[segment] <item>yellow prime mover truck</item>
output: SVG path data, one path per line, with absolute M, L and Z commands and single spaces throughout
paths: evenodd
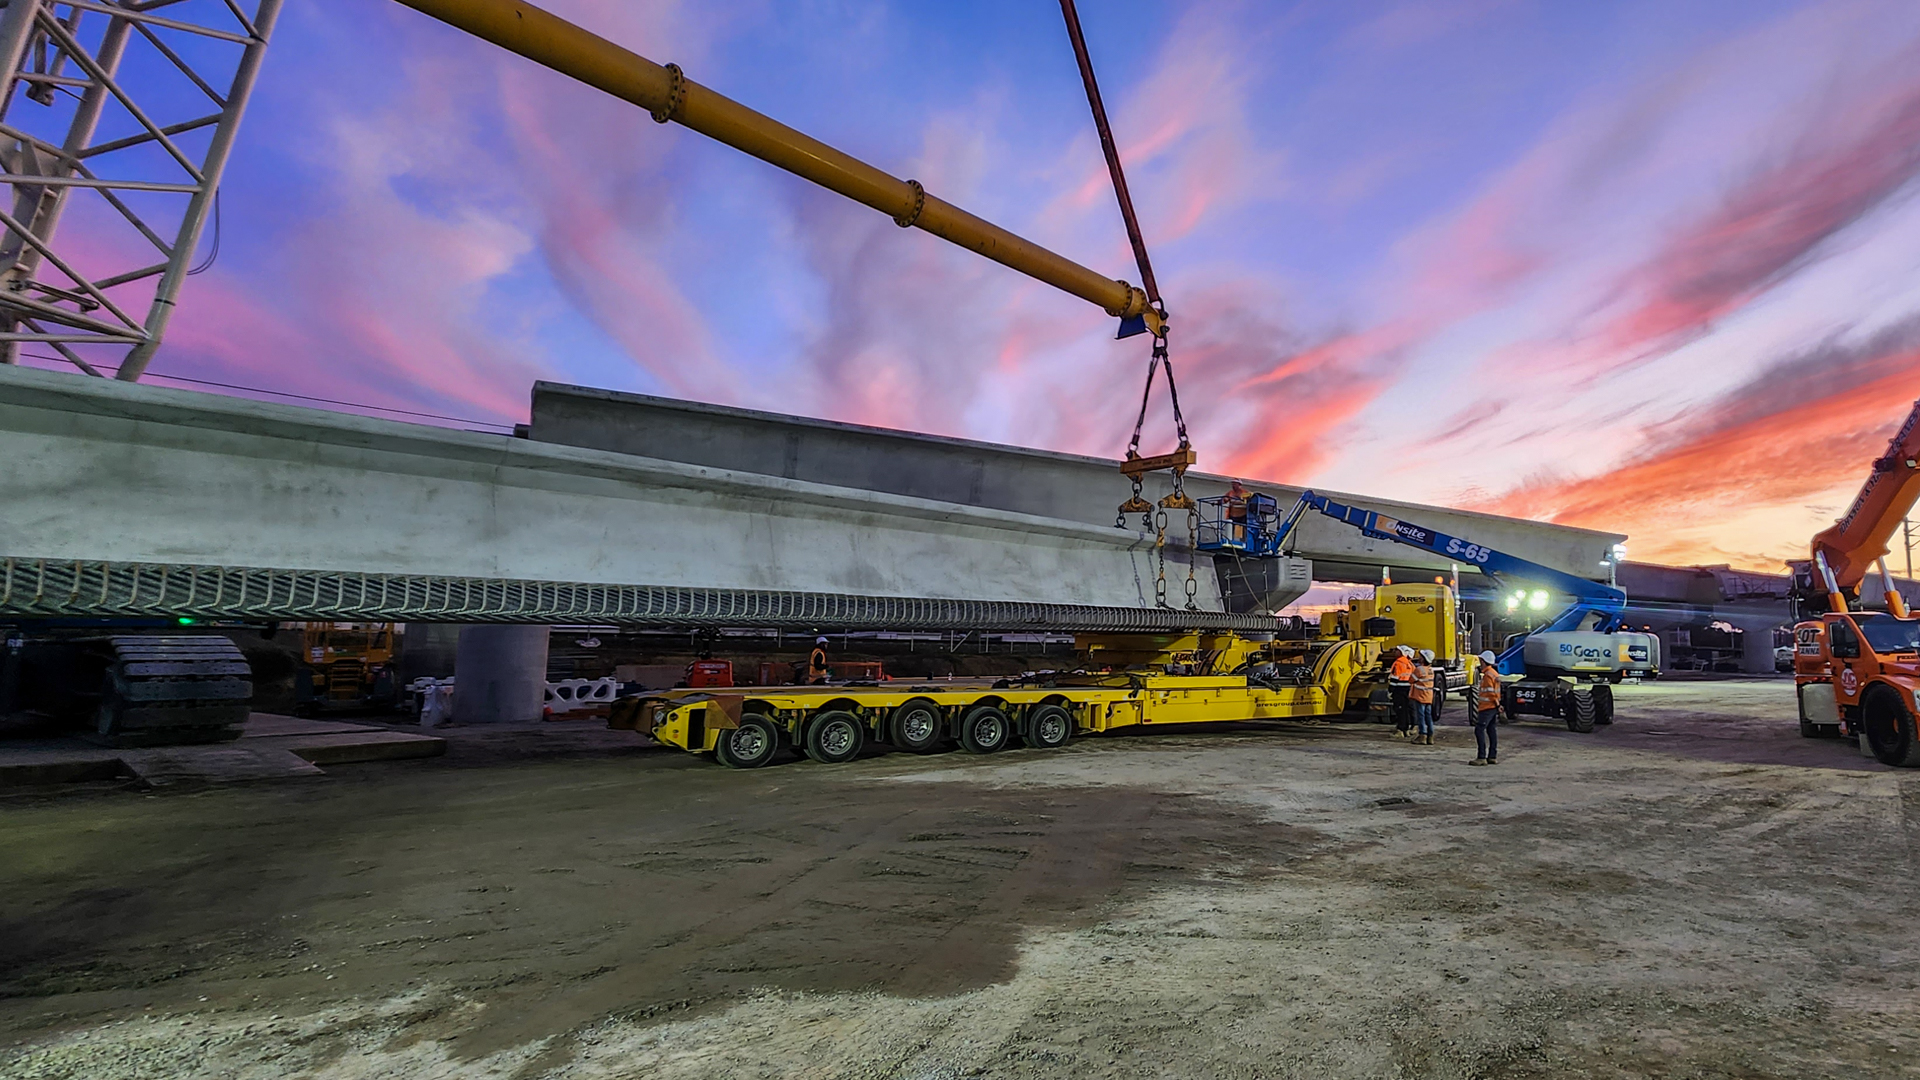
M 665 691 L 618 701 L 609 722 L 690 752 L 711 753 L 722 763 L 739 768 L 764 767 L 791 747 L 820 762 L 849 762 L 874 740 L 908 752 L 929 753 L 957 744 L 973 754 L 999 751 L 1017 740 L 1034 749 L 1057 749 L 1078 734 L 1212 722 L 1333 717 L 1365 705 L 1382 678 L 1382 652 L 1402 644 L 1435 652 L 1439 669 L 1464 670 L 1453 590 L 1443 583 L 1386 586 L 1372 599 L 1354 601 L 1315 638 L 1260 640 L 1227 633 L 1082 636 L 1084 670 L 1012 680 L 932 683 L 906 680 L 894 685 L 777 687 Z

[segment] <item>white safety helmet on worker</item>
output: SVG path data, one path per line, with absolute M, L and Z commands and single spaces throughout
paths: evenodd
M 1483 663 L 1492 664 L 1497 663 L 1497 657 L 1491 650 L 1481 652 L 1478 657 Z
M 1409 646 L 1403 644 L 1396 647 L 1400 654 L 1410 658 L 1414 655 L 1414 650 Z
M 815 645 L 825 645 L 829 643 L 827 637 L 823 636 L 818 636 L 815 641 Z
M 1432 650 L 1426 649 L 1421 649 L 1418 654 L 1422 660 L 1430 664 L 1435 660 L 1435 654 Z

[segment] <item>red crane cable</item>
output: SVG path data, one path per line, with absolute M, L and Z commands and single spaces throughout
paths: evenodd
M 1167 348 L 1165 313 L 1153 271 L 1093 69 L 1074 1 L 1061 0 L 1061 7 L 1117 199 L 1146 294 L 1161 322 L 1152 328 L 1154 344 L 1141 404 L 1126 456 L 1131 460 L 1138 457 L 1138 449 L 1157 367 L 1165 370 L 1180 451 L 1184 455 L 1190 446 Z M 1122 323 L 1122 338 L 1142 330 Z M 1174 469 L 1176 494 L 1184 465 Z
M 1126 181 L 1073 0 L 1061 0 L 1061 6 L 1122 216 L 1142 279 L 1143 287 L 1150 301 L 1160 307 L 1161 299 Z

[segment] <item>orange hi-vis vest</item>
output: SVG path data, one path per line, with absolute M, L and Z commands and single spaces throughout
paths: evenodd
M 1475 685 L 1475 705 L 1477 710 L 1482 711 L 1497 709 L 1501 702 L 1501 682 L 1496 665 L 1482 663 L 1479 668 Z
M 1435 670 L 1426 664 L 1419 664 L 1413 667 L 1413 677 L 1411 693 L 1411 700 L 1418 704 L 1432 704 L 1434 700 L 1435 682 Z
M 1411 682 L 1414 672 L 1413 663 L 1406 657 L 1402 655 L 1397 657 L 1390 668 L 1389 677 L 1390 682 L 1402 684 L 1407 684 Z

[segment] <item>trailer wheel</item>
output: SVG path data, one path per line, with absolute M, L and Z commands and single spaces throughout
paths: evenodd
M 933 703 L 924 699 L 914 699 L 903 704 L 891 712 L 887 725 L 888 741 L 899 750 L 915 753 L 929 753 L 939 748 L 945 740 L 944 724 L 939 708 Z
M 1074 727 L 1072 719 L 1066 709 L 1054 704 L 1044 704 L 1032 708 L 1026 719 L 1026 729 L 1022 739 L 1028 747 L 1042 750 L 1055 749 L 1065 745 L 1071 737 Z
M 751 713 L 742 715 L 738 728 L 723 731 L 716 740 L 715 755 L 720 762 L 732 768 L 747 769 L 762 767 L 770 763 L 779 753 L 782 741 L 780 730 L 775 723 L 764 715 Z
M 1566 696 L 1566 722 L 1569 730 L 1579 733 L 1589 733 L 1593 731 L 1596 721 L 1596 706 L 1591 693 L 1573 689 Z
M 1915 720 L 1896 691 L 1884 685 L 1875 685 L 1863 696 L 1862 707 L 1868 744 L 1874 755 L 1882 763 L 1897 767 L 1920 767 L 1920 734 L 1916 733 Z
M 823 713 L 813 719 L 807 728 L 806 745 L 808 756 L 819 762 L 833 764 L 853 760 L 864 749 L 866 738 L 866 725 L 855 714 L 837 710 Z
M 1012 737 L 1012 726 L 1004 712 L 999 708 L 989 705 L 977 706 L 966 713 L 960 725 L 959 742 L 966 751 L 976 754 L 988 754 L 1004 749 Z
M 1614 722 L 1615 703 L 1612 689 L 1610 685 L 1601 684 L 1594 687 L 1592 691 L 1595 711 L 1594 721 L 1596 725 L 1610 725 Z

